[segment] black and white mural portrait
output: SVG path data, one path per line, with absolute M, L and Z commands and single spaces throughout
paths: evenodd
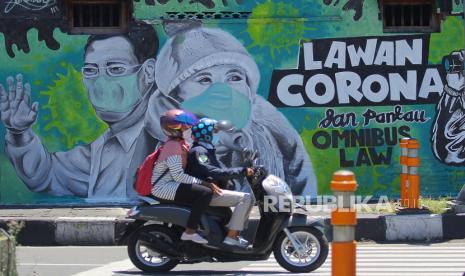
M 464 64 L 465 50 L 462 50 L 453 52 L 449 55 L 443 58 L 443 64 L 447 73 L 443 92 L 437 106 L 437 113 L 434 125 L 432 131 L 432 143 L 434 154 L 440 161 L 449 165 L 465 165 L 465 101 Z
M 225 119 L 232 121 L 237 130 L 234 134 L 221 133 L 218 146 L 217 146 L 221 161 L 227 166 L 243 166 L 242 149 L 246 148 L 258 151 L 260 162 L 273 174 L 286 180 L 295 194 L 316 196 L 317 192 L 316 178 L 311 162 L 298 133 L 283 115 L 271 104 L 257 93 L 260 80 L 260 72 L 254 59 L 237 39 L 227 32 L 219 29 L 207 28 L 195 24 L 174 26 L 169 24 L 165 27 L 170 37 L 161 50 L 157 60 L 155 77 L 158 89 L 150 101 L 146 121 L 153 136 L 163 139 L 163 135 L 157 123 L 161 111 L 175 107 L 180 107 L 218 120 Z

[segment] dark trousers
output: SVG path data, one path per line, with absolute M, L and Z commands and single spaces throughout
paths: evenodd
M 201 215 L 205 212 L 209 205 L 212 198 L 213 194 L 211 189 L 204 186 L 199 185 L 195 184 L 185 184 L 181 183 L 178 188 L 175 195 L 174 202 L 179 204 L 188 205 L 192 206 L 192 210 L 187 223 L 187 227 L 190 228 L 197 229 L 200 221 Z

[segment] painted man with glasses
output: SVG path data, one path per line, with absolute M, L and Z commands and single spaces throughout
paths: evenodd
M 123 202 L 134 198 L 136 194 L 133 188 L 135 173 L 138 166 L 155 147 L 158 141 L 150 136 L 144 128 L 144 116 L 147 110 L 148 99 L 156 87 L 154 79 L 155 59 L 159 44 L 157 35 L 152 26 L 142 23 L 134 23 L 130 25 L 128 33 L 120 35 L 91 35 L 85 47 L 84 63 L 82 70 L 83 82 L 88 94 L 88 98 L 95 110 L 98 117 L 108 124 L 108 129 L 90 145 L 78 146 L 66 152 L 49 153 L 31 127 L 36 120 L 38 108 L 38 103 L 31 104 L 31 88 L 29 84 L 23 85 L 22 75 L 18 75 L 15 82 L 12 77 L 8 77 L 6 90 L 1 87 L 1 118 L 7 130 L 6 137 L 6 153 L 13 164 L 18 175 L 31 191 L 42 192 L 54 195 L 75 195 L 96 202 L 114 201 Z

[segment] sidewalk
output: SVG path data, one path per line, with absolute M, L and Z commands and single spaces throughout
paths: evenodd
M 127 227 L 131 224 L 132 220 L 126 218 L 127 208 L 104 208 L 93 208 L 13 209 L 1 209 L 0 216 L 0 228 L 7 228 L 7 223 L 11 221 L 24 221 L 25 225 L 17 237 L 19 244 L 32 246 L 55 245 L 115 245 L 120 244 L 123 235 Z M 378 242 L 423 241 L 457 239 L 465 239 L 465 215 L 447 214 L 440 215 L 434 214 L 404 215 L 388 214 L 375 214 L 359 213 L 356 230 L 356 240 L 372 240 Z M 331 230 L 329 213 L 317 212 L 313 214 L 324 218 L 329 230 Z M 252 217 L 259 216 L 257 208 L 253 208 Z

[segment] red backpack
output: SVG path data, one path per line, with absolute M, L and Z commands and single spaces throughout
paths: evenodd
M 151 180 L 153 172 L 154 167 L 159 157 L 162 146 L 160 146 L 151 154 L 147 157 L 137 170 L 136 177 L 135 185 L 135 189 L 140 196 L 146 196 L 151 194 L 152 186 Z M 163 175 L 156 181 L 157 182 Z

